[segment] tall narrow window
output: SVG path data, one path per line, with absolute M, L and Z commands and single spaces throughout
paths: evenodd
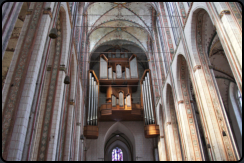
M 178 25 L 177 20 L 178 16 L 179 16 L 177 11 L 175 10 L 178 10 L 174 8 L 173 3 L 174 2 L 166 2 L 166 5 L 169 17 L 171 24 L 171 26 L 173 33 L 176 46 L 178 45 L 180 39 L 179 28 L 179 23 Z
M 113 149 L 112 154 L 112 161 L 123 161 L 123 153 L 121 149 L 117 147 Z
M 242 98 L 241 94 L 239 90 L 237 90 L 237 100 L 240 110 L 241 114 L 242 113 L 242 109 L 241 111 L 242 105 Z

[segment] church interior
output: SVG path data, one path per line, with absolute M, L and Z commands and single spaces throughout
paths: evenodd
M 242 4 L 238 2 L 3 2 L 2 8 L 2 161 L 239 161 L 242 157 Z

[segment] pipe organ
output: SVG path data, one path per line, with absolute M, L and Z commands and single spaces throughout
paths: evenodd
M 150 70 L 146 69 L 140 81 L 139 78 L 139 74 L 137 62 L 137 57 L 134 53 L 129 57 L 127 52 L 121 53 L 118 49 L 114 52 L 108 53 L 107 57 L 103 54 L 100 55 L 99 71 L 99 80 L 93 70 L 89 70 L 88 77 L 88 81 L 89 85 L 88 89 L 87 112 L 87 123 L 84 129 L 84 135 L 89 139 L 96 139 L 98 136 L 98 121 L 144 121 L 145 125 L 144 129 L 146 138 L 154 137 L 159 135 L 158 125 L 156 125 L 155 115 L 154 98 L 152 92 Z M 137 91 L 141 91 L 141 102 L 133 103 L 133 97 Z M 106 97 L 101 97 L 101 100 L 99 100 L 99 91 L 101 91 L 101 95 Z M 138 88 L 137 86 L 140 82 L 141 90 L 137 90 Z
M 144 112 L 144 129 L 145 137 L 148 138 L 155 137 L 159 135 L 159 127 L 156 123 L 155 117 L 156 117 L 155 113 L 153 93 L 152 92 L 152 85 L 150 71 L 148 68 L 144 73 L 140 82 L 141 86 L 141 105 L 143 106 Z

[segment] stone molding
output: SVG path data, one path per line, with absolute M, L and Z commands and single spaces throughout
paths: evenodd
M 51 13 L 50 9 L 44 9 L 43 14 L 48 14 L 52 20 L 52 11 Z
M 59 70 L 60 71 L 64 71 L 65 73 L 65 75 L 67 71 L 65 66 L 64 65 L 60 65 Z

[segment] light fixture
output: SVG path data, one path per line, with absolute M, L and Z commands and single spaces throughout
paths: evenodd
M 56 39 L 57 37 L 57 29 L 56 28 L 52 28 L 49 34 L 49 37 L 52 39 Z
M 65 85 L 66 84 L 70 84 L 70 79 L 68 75 L 67 75 L 64 80 Z
M 80 138 L 82 140 L 84 140 L 84 135 L 81 135 Z

